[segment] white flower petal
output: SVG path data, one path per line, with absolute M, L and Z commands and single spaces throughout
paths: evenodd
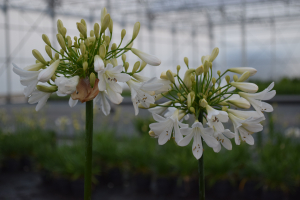
M 78 102 L 78 100 L 73 100 L 71 96 L 69 100 L 69 105 L 70 107 L 74 107 Z
M 196 159 L 200 159 L 203 153 L 203 150 L 201 138 L 200 134 L 198 133 L 199 134 L 195 134 L 194 139 L 193 146 L 192 144 L 193 155 L 194 155 Z
M 177 145 L 181 146 L 185 146 L 189 144 L 191 140 L 194 136 L 194 132 L 193 134 L 191 130 L 190 129 L 190 133 L 177 143 L 179 144 Z

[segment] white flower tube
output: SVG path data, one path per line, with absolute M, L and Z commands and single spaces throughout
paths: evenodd
M 180 129 L 181 133 L 186 136 L 178 142 L 178 145 L 181 146 L 185 146 L 189 144 L 192 138 L 194 138 L 193 144 L 192 147 L 193 155 L 194 155 L 196 159 L 200 159 L 203 153 L 202 139 L 201 138 L 205 141 L 208 146 L 213 148 L 217 146 L 219 143 L 212 135 L 214 131 L 211 127 L 205 128 L 203 127 L 202 123 L 201 123 L 197 121 L 192 126 L 192 128 L 188 128 L 188 127 Z
M 238 89 L 243 91 L 246 92 L 253 93 L 257 92 L 258 88 L 258 86 L 257 85 L 253 83 L 241 82 L 231 82 L 230 84 Z
M 242 74 L 247 71 L 251 72 L 250 73 L 250 76 L 252 76 L 256 74 L 257 70 L 255 68 L 247 67 L 238 67 L 236 68 L 232 68 L 228 69 L 228 71 L 240 74 Z
M 168 101 L 162 104 L 159 104 L 159 105 L 153 108 L 147 109 L 150 111 L 148 112 L 154 113 L 160 115 L 161 115 L 169 108 L 166 106 L 170 106 L 172 103 L 172 101 Z M 159 106 L 160 105 L 162 106 Z
M 46 66 L 45 65 L 41 63 L 36 63 L 38 64 L 31 65 L 23 68 L 24 70 L 31 71 L 39 71 L 42 67 Z
M 27 97 L 31 96 L 30 95 L 34 90 L 38 82 L 38 76 L 40 72 L 41 71 L 28 71 L 20 68 L 16 65 L 13 63 L 12 62 L 13 66 L 13 70 L 16 74 L 20 76 L 20 81 L 23 86 L 27 86 L 24 89 L 24 95 Z
M 133 53 L 137 56 L 142 60 L 146 62 L 148 64 L 153 66 L 157 66 L 161 64 L 161 62 L 158 58 L 154 56 L 143 52 L 137 49 L 133 48 L 131 48 L 132 53 Z
M 105 91 L 101 92 L 101 90 L 95 98 L 94 101 L 96 105 L 100 108 L 101 108 L 101 109 L 105 116 L 109 115 L 110 113 L 111 107 L 107 99 L 107 95 Z
M 28 103 L 31 104 L 38 103 L 36 107 L 36 111 L 39 111 L 46 103 L 51 94 L 51 93 L 42 92 L 38 90 L 35 90 L 30 97 L 29 96 Z
M 171 82 L 169 80 L 159 79 L 155 79 L 155 83 L 158 84 L 162 84 L 162 87 L 160 89 L 156 90 L 155 89 L 155 94 L 159 94 L 169 91 L 171 88 Z M 150 80 L 152 78 L 142 76 L 138 74 L 137 75 L 136 73 L 132 75 L 135 79 L 141 82 L 146 82 Z
M 183 117 L 180 113 L 178 109 L 176 109 L 176 110 L 171 117 L 169 117 L 165 118 L 161 116 L 154 113 L 152 114 L 155 121 L 156 119 L 157 123 L 153 123 L 149 125 L 150 128 L 155 134 L 158 138 L 158 144 L 161 145 L 165 144 L 171 138 L 173 127 L 174 129 L 174 134 L 175 140 L 177 143 L 183 138 L 179 128 L 180 125 L 183 128 L 185 128 L 189 126 L 180 122 L 179 119 Z
M 104 68 L 104 63 L 102 59 L 101 59 L 99 55 L 96 55 L 94 58 L 94 68 L 95 72 L 99 72 L 99 71 L 104 69 L 105 67 Z
M 250 104 L 245 98 L 240 97 L 236 99 L 229 99 L 225 102 L 227 102 L 234 105 L 235 106 L 239 108 L 248 109 L 249 109 L 251 105 Z
M 80 77 L 79 76 L 75 76 L 70 78 L 62 77 L 58 77 L 55 79 L 55 83 L 58 87 L 58 93 L 61 94 L 71 94 L 76 90 L 76 86 L 78 85 Z
M 216 147 L 213 148 L 213 149 L 216 153 L 220 151 L 221 149 L 221 143 L 222 145 L 222 146 L 228 150 L 232 150 L 232 144 L 230 140 L 228 140 L 234 138 L 235 134 L 233 133 L 228 129 L 224 130 L 223 132 L 219 133 L 215 132 L 214 135 L 214 136 L 219 143 Z
M 236 116 L 240 118 L 242 118 L 246 119 L 250 117 L 254 118 L 258 118 L 262 116 L 257 112 L 255 111 L 245 111 L 232 109 L 228 109 L 227 112 L 230 113 L 231 113 Z
M 40 72 L 38 76 L 38 81 L 42 82 L 46 82 L 52 77 L 56 70 L 59 65 L 60 61 L 61 60 L 57 60 L 54 62 L 48 67 Z

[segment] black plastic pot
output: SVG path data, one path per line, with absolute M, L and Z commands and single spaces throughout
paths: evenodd
M 70 183 L 71 193 L 72 195 L 77 197 L 83 199 L 84 195 L 84 180 L 82 179 L 78 179 L 74 181 L 71 181 Z
M 263 190 L 261 199 L 264 200 L 281 200 L 285 199 L 285 193 L 284 195 L 283 191 L 279 190 L 274 190 L 266 189 L 264 190 Z
M 173 191 L 176 184 L 176 180 L 174 178 L 166 177 L 160 177 L 156 179 L 155 184 L 155 193 L 160 196 L 165 196 L 170 195 Z
M 22 156 L 20 160 L 20 167 L 21 171 L 26 171 L 24 172 L 32 171 L 33 167 L 33 158 L 29 156 Z
M 210 192 L 209 195 L 211 195 L 214 199 L 219 200 L 227 199 L 231 199 L 232 194 L 233 190 L 233 186 L 231 184 L 228 180 L 219 180 L 209 189 L 214 192 Z
M 112 188 L 113 187 L 119 187 L 123 185 L 123 180 L 121 170 L 118 168 L 113 168 L 109 170 L 108 169 L 107 176 L 108 187 Z
M 260 186 L 258 181 L 247 181 L 244 186 L 243 190 L 241 191 L 241 195 L 243 198 L 243 199 L 247 200 L 260 199 L 262 192 L 262 187 Z
M 51 185 L 53 181 L 53 176 L 52 178 L 51 172 L 47 171 L 49 170 L 42 169 L 41 171 L 40 169 L 40 176 L 43 184 L 46 185 Z
M 134 184 L 135 190 L 137 193 L 148 193 L 150 192 L 151 180 L 151 176 L 152 175 L 148 174 L 139 173 L 135 175 L 133 180 Z
M 176 196 L 178 196 L 184 198 L 189 198 L 197 196 L 199 192 L 198 193 L 199 188 L 199 184 L 197 179 L 190 179 L 178 178 L 176 183 L 175 192 Z
M 20 159 L 16 158 L 7 157 L 9 158 L 5 158 L 3 161 L 3 171 L 8 172 L 15 172 L 19 171 L 20 167 Z
M 62 177 L 55 177 L 52 182 L 53 188 L 57 191 L 62 194 L 69 195 L 71 194 L 71 184 L 70 180 Z

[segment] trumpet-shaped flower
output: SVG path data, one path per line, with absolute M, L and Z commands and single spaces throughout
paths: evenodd
M 276 91 L 271 89 L 274 87 L 274 82 L 273 82 L 264 90 L 262 92 L 251 94 L 243 92 L 239 92 L 239 95 L 248 100 L 250 103 L 259 114 L 260 112 L 260 115 L 263 115 L 262 112 L 271 112 L 273 111 L 273 107 L 269 104 L 265 102 L 262 102 L 262 100 L 269 100 L 273 98 L 276 93 Z
M 139 111 L 138 108 L 138 104 L 141 103 L 143 107 L 148 108 L 149 108 L 150 104 L 152 104 L 155 102 L 155 98 L 152 96 L 156 94 L 155 93 L 154 91 L 157 90 L 162 87 L 162 84 L 156 82 L 156 78 L 153 78 L 145 82 L 138 82 L 132 79 L 132 80 L 127 81 L 128 86 L 130 87 L 131 93 L 131 97 L 135 111 L 135 115 L 137 115 Z
M 113 90 L 118 93 L 121 93 L 122 91 L 122 87 L 116 82 L 125 82 L 130 80 L 131 78 L 128 74 L 122 73 L 123 66 L 121 65 L 115 67 L 114 68 L 112 64 L 108 63 L 106 67 L 107 68 L 101 69 L 98 72 L 99 83 L 98 84 L 99 91 L 103 91 L 107 89 L 107 84 Z
M 216 132 L 215 131 L 214 136 L 218 142 L 218 143 L 219 144 L 212 149 L 216 152 L 219 152 L 221 149 L 221 143 L 222 145 L 222 146 L 228 150 L 231 150 L 232 148 L 232 144 L 230 140 L 228 140 L 234 138 L 235 134 L 230 131 L 229 129 L 226 129 L 222 132 Z
M 161 115 L 169 108 L 166 106 L 170 106 L 172 103 L 172 101 L 167 101 L 169 102 L 166 102 L 155 107 L 154 108 L 150 108 L 149 111 L 152 113 L 159 114 L 157 115 Z
M 36 111 L 39 111 L 46 103 L 51 94 L 51 93 L 42 92 L 38 90 L 34 90 L 28 100 L 28 103 L 31 104 L 38 103 L 36 107 Z
M 175 141 L 178 142 L 183 138 L 179 128 L 179 126 L 183 128 L 188 127 L 188 125 L 182 123 L 178 120 L 180 119 L 186 114 L 184 113 L 183 113 L 177 109 L 173 114 L 172 116 L 166 118 L 161 116 L 154 113 L 152 114 L 155 121 L 156 119 L 157 123 L 153 123 L 149 125 L 150 128 L 155 134 L 158 138 L 158 144 L 161 145 L 165 144 L 171 137 L 173 129 L 174 129 L 174 133 Z
M 251 72 L 250 73 L 250 76 L 252 76 L 256 74 L 257 70 L 255 68 L 247 67 L 238 67 L 236 68 L 232 68 L 228 69 L 228 71 L 240 74 L 242 74 L 247 71 Z
M 101 59 L 99 55 L 96 55 L 94 58 L 94 69 L 96 72 L 100 72 L 99 71 L 104 69 L 104 63 L 102 59 Z
M 232 105 L 236 107 L 245 109 L 249 109 L 251 105 L 250 104 L 245 98 L 238 96 L 240 95 L 234 94 L 226 100 L 226 102 L 231 104 Z
M 208 125 L 212 128 L 219 132 L 223 132 L 224 130 L 224 126 L 223 126 L 222 122 L 227 122 L 228 120 L 228 114 L 224 111 L 220 111 L 213 108 L 207 104 L 206 108 L 207 112 L 207 115 Z
M 40 72 L 38 76 L 38 80 L 41 82 L 45 82 L 50 81 L 48 80 L 52 77 L 56 70 L 59 65 L 60 61 L 61 60 L 57 60 L 55 61 L 48 67 Z
M 16 65 L 13 63 L 12 62 L 13 66 L 13 70 L 16 74 L 20 76 L 20 81 L 23 86 L 27 86 L 24 89 L 24 94 L 26 97 L 30 96 L 30 95 L 34 90 L 38 82 L 38 76 L 40 72 L 41 71 L 28 71 L 20 68 Z
M 251 117 L 246 119 L 242 118 L 238 118 L 238 117 L 230 113 L 229 112 L 229 117 L 232 122 L 234 127 L 235 139 L 236 144 L 239 145 L 241 140 L 242 140 L 249 144 L 249 145 L 253 145 L 254 144 L 254 140 L 252 136 L 252 133 L 261 131 L 263 130 L 263 126 L 259 123 L 263 120 L 264 120 L 264 117 L 254 118 Z M 238 133 L 240 133 L 240 138 Z
M 155 79 L 155 84 L 160 84 L 162 85 L 159 89 L 155 91 L 155 94 L 160 94 L 170 90 L 171 88 L 171 82 L 169 80 L 161 79 Z M 151 78 L 143 76 L 136 74 L 134 74 L 133 77 L 137 80 L 141 82 L 146 82 L 150 80 Z
M 257 85 L 253 83 L 241 82 L 231 82 L 230 84 L 238 89 L 243 91 L 246 92 L 253 93 L 257 92 L 258 88 L 258 86 Z
M 201 123 L 197 121 L 192 126 L 192 128 L 181 128 L 180 130 L 183 135 L 187 135 L 182 139 L 178 142 L 179 147 L 180 146 L 185 146 L 189 144 L 192 138 L 194 138 L 193 144 L 192 147 L 193 155 L 194 155 L 196 159 L 198 159 L 202 156 L 203 152 L 202 140 L 201 137 L 205 141 L 208 146 L 213 148 L 217 146 L 219 143 L 212 135 L 214 131 L 212 128 L 208 127 L 209 128 L 204 128 L 202 124 L 203 123 Z
M 238 117 L 238 118 L 242 118 L 246 119 L 251 117 L 254 118 L 258 118 L 262 116 L 257 112 L 255 111 L 245 111 L 232 109 L 228 109 L 227 112 L 232 114 Z
M 152 55 L 146 53 L 134 48 L 131 48 L 132 53 L 133 53 L 137 56 L 142 60 L 146 62 L 148 64 L 153 66 L 157 66 L 161 64 L 161 61 L 156 57 Z
M 58 77 L 55 79 L 55 83 L 58 87 L 58 91 L 56 91 L 60 94 L 71 94 L 75 91 L 77 86 L 79 82 L 80 77 L 79 76 L 75 76 L 70 78 L 62 77 Z
M 109 115 L 110 113 L 111 107 L 107 99 L 107 95 L 105 91 L 101 92 L 100 91 L 94 100 L 95 104 L 100 108 L 101 108 L 101 109 L 105 116 Z

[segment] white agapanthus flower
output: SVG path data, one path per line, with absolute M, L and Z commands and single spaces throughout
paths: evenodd
M 243 82 L 231 82 L 230 84 L 238 89 L 243 91 L 246 92 L 253 93 L 257 92 L 258 88 L 258 86 L 257 85 L 253 83 Z
M 266 89 L 261 92 L 252 94 L 243 92 L 239 92 L 239 95 L 249 101 L 250 103 L 258 113 L 260 113 L 261 116 L 263 116 L 263 113 L 261 112 L 271 112 L 273 111 L 273 107 L 269 104 L 265 102 L 262 102 L 262 100 L 269 100 L 273 98 L 276 94 L 276 90 L 272 90 L 274 86 L 274 82 L 273 81 Z
M 28 100 L 28 103 L 31 104 L 38 103 L 36 107 L 36 111 L 39 111 L 46 103 L 51 94 L 52 93 L 48 93 L 37 90 L 35 90 L 35 92 L 34 90 Z
M 204 128 L 201 122 L 196 121 L 192 126 L 192 128 L 188 128 L 188 127 L 179 129 L 181 130 L 182 135 L 186 136 L 178 142 L 179 147 L 180 146 L 185 146 L 189 144 L 192 138 L 194 138 L 192 149 L 193 154 L 197 160 L 202 156 L 203 150 L 202 141 L 201 137 L 205 141 L 208 146 L 213 148 L 217 146 L 218 146 L 219 142 L 212 136 L 214 132 L 214 131 L 211 127 Z
M 171 82 L 169 80 L 161 79 L 156 78 L 154 83 L 157 84 L 161 84 L 162 86 L 157 90 L 155 90 L 155 94 L 159 94 L 169 91 L 171 88 L 171 84 L 170 86 Z M 138 74 L 134 74 L 133 77 L 137 80 L 141 82 L 146 82 L 150 80 L 151 78 L 139 75 Z
M 76 106 L 78 102 L 78 100 L 73 100 L 71 96 L 69 99 L 69 106 L 72 107 Z
M 240 118 L 230 113 L 229 112 L 229 117 L 232 122 L 234 127 L 235 139 L 236 144 L 239 145 L 241 141 L 242 140 L 249 144 L 249 145 L 253 145 L 254 144 L 254 140 L 252 136 L 253 133 L 262 131 L 263 130 L 263 126 L 260 123 L 260 122 L 265 119 L 263 117 L 255 118 L 250 117 L 246 119 L 242 118 Z M 242 137 L 239 137 L 239 133 L 240 135 Z
M 123 70 L 123 66 L 121 65 L 115 67 L 114 68 L 112 64 L 108 63 L 104 69 L 100 69 L 98 72 L 98 76 L 99 80 L 98 87 L 99 91 L 104 91 L 108 88 L 106 87 L 109 86 L 111 90 L 116 91 L 114 92 L 121 93 L 122 91 L 122 87 L 116 82 L 126 82 L 130 80 L 131 78 L 128 74 L 122 73 L 121 73 Z
M 75 76 L 70 78 L 62 77 L 58 77 L 55 79 L 55 83 L 58 87 L 58 91 L 57 92 L 58 96 L 68 95 L 74 93 L 72 92 L 76 91 L 76 87 L 78 84 L 80 78 L 79 76 Z
M 41 82 L 45 82 L 49 81 L 49 80 L 53 75 L 58 67 L 60 62 L 60 60 L 57 60 L 55 61 L 48 67 L 40 72 L 38 76 L 38 80 Z
M 133 53 L 137 56 L 142 60 L 146 62 L 146 63 L 150 65 L 157 66 L 161 64 L 161 61 L 156 57 L 152 55 L 146 53 L 134 48 L 131 48 L 132 53 Z
M 27 86 L 24 89 L 24 95 L 27 97 L 29 97 L 36 87 L 36 86 L 38 82 L 38 76 L 40 72 L 41 71 L 28 71 L 20 68 L 16 65 L 13 63 L 12 62 L 13 66 L 13 70 L 16 74 L 20 76 L 20 81 L 23 86 Z
M 228 114 L 224 111 L 219 111 L 219 114 L 215 115 L 212 115 L 212 117 L 207 119 L 208 121 L 208 123 L 207 124 L 212 128 L 218 132 L 223 132 L 224 130 L 223 122 L 224 123 L 228 121 Z
M 153 108 L 151 108 L 148 110 L 152 113 L 159 114 L 157 115 L 161 115 L 169 108 L 166 106 L 170 106 L 172 103 L 172 101 L 168 101 L 162 104 L 158 104 L 160 105 Z
M 222 132 L 216 132 L 215 131 L 214 136 L 218 142 L 219 142 L 217 146 L 213 147 L 213 149 L 215 152 L 219 152 L 221 149 L 221 143 L 222 145 L 222 146 L 228 150 L 232 150 L 232 144 L 230 140 L 228 139 L 231 139 L 235 137 L 235 134 L 230 131 L 229 129 L 226 129 Z
M 166 118 L 161 116 L 154 113 L 152 114 L 155 121 L 156 119 L 157 123 L 153 123 L 149 125 L 150 128 L 155 134 L 158 138 L 158 144 L 161 145 L 165 144 L 171 137 L 173 129 L 174 129 L 174 133 L 175 141 L 178 142 L 183 138 L 181 133 L 179 127 L 184 128 L 188 127 L 188 125 L 184 124 L 179 121 L 185 114 L 186 113 L 183 113 L 177 109 L 173 114 L 172 116 Z
M 131 91 L 131 100 L 132 100 L 135 112 L 135 115 L 137 115 L 139 111 L 138 109 L 138 105 L 140 102 L 142 106 L 146 108 L 149 108 L 150 104 L 154 104 L 155 100 L 156 99 L 152 96 L 155 95 L 155 92 L 153 91 L 157 90 L 162 87 L 162 84 L 158 83 L 157 84 L 156 78 L 152 78 L 145 82 L 139 82 L 135 80 L 131 79 L 132 80 L 127 81 L 127 83 Z
M 100 91 L 96 97 L 95 96 L 94 102 L 102 111 L 104 114 L 106 116 L 110 114 L 111 107 L 107 99 L 108 97 L 107 93 L 104 91 Z

